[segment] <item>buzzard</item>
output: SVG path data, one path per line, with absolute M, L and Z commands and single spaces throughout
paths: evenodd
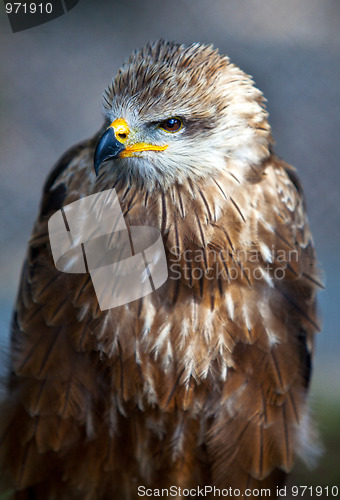
M 315 298 L 319 285 L 315 253 L 302 191 L 295 169 L 276 157 L 264 99 L 250 77 L 212 47 L 196 43 L 188 46 L 159 40 L 135 52 L 121 68 L 103 96 L 104 125 L 98 133 L 64 153 L 45 183 L 40 210 L 30 239 L 11 327 L 10 361 L 0 420 L 0 452 L 1 478 L 17 499 L 91 500 L 134 499 L 143 496 L 193 496 L 203 487 L 208 499 L 212 488 L 250 495 L 256 488 L 270 488 L 273 496 L 299 455 L 310 461 L 316 452 L 315 435 L 309 415 L 307 398 L 315 333 L 318 329 Z M 151 226 L 160 232 L 167 260 L 168 278 L 162 286 L 147 295 L 111 309 L 101 310 L 89 273 L 70 274 L 57 270 L 53 262 L 47 224 L 52 215 L 75 201 L 115 188 L 126 226 Z

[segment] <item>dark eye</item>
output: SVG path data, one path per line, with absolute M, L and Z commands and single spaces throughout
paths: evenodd
M 182 126 L 182 121 L 178 118 L 170 118 L 166 120 L 159 124 L 159 128 L 171 133 L 176 132 L 180 130 Z

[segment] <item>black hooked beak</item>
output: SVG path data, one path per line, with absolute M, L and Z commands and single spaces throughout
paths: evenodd
M 110 159 L 114 159 L 119 157 L 120 152 L 122 152 L 125 148 L 124 144 L 123 144 L 116 139 L 115 134 L 113 127 L 109 127 L 104 133 L 99 140 L 97 144 L 94 156 L 94 167 L 97 177 L 102 163 Z

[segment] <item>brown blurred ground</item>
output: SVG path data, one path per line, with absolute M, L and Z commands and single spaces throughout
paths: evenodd
M 339 325 L 340 273 L 338 258 L 340 251 L 339 221 L 340 217 L 339 198 L 340 176 L 339 159 L 340 91 L 340 0 L 174 0 L 170 2 L 151 0 L 101 1 L 80 0 L 79 4 L 68 14 L 48 24 L 12 35 L 6 16 L 2 10 L 0 20 L 1 83 L 0 150 L 0 259 L 0 336 L 4 353 L 10 314 L 27 241 L 37 210 L 42 184 L 53 163 L 69 146 L 93 134 L 101 125 L 101 93 L 129 53 L 149 40 L 161 37 L 187 43 L 198 41 L 213 44 L 254 77 L 266 97 L 278 153 L 297 168 L 305 190 L 311 223 L 319 256 L 326 278 L 327 290 L 319 295 L 324 327 L 319 339 L 313 384 L 313 405 L 318 416 L 326 447 L 325 455 L 315 474 L 299 467 L 291 484 L 339 484 L 340 442 L 339 420 L 340 414 L 340 369 L 339 365 L 340 339 Z

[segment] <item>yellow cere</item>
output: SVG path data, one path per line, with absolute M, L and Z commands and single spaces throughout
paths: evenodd
M 125 119 L 121 118 L 115 120 L 111 123 L 110 127 L 114 129 L 115 135 L 117 139 L 118 140 L 123 143 L 125 142 L 130 132 L 129 127 Z

